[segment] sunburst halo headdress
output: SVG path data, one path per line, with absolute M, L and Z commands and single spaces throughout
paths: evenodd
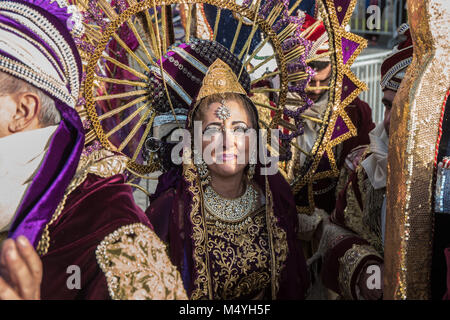
M 294 139 L 303 133 L 304 111 L 313 104 L 307 97 L 308 84 L 314 73 L 306 62 L 328 57 L 333 67 L 330 92 L 329 115 L 326 119 L 312 119 L 321 125 L 322 138 L 315 149 L 308 153 L 308 167 L 302 169 L 294 186 L 294 192 L 301 192 L 315 180 L 337 174 L 332 147 L 357 133 L 343 110 L 365 87 L 350 70 L 350 66 L 365 46 L 363 39 L 345 30 L 357 0 L 317 0 L 323 22 L 317 22 L 296 13 L 301 1 L 265 0 L 224 1 L 220 0 L 115 0 L 110 2 L 106 0 L 76 0 L 77 5 L 84 11 L 85 35 L 78 43 L 85 65 L 85 110 L 80 113 L 85 119 L 87 145 L 98 142 L 105 148 L 124 153 L 130 158 L 129 169 L 140 176 L 161 169 L 151 154 L 145 156 L 144 147 L 154 125 L 172 121 L 180 125 L 189 118 L 187 112 L 206 93 L 208 86 L 200 89 L 209 68 L 219 57 L 231 70 L 225 71 L 230 80 L 235 75 L 241 87 L 251 99 L 258 110 L 260 128 L 280 128 L 280 159 L 289 159 L 292 146 L 297 147 Z M 290 111 L 286 106 L 287 92 L 295 92 L 299 98 L 299 108 Z M 258 87 L 259 83 L 269 80 L 279 76 L 279 86 Z M 326 162 L 329 170 L 317 173 L 318 162 Z M 219 28 L 236 25 L 235 32 L 225 32 Z M 226 58 L 221 56 L 226 51 L 232 53 Z M 274 97 L 275 101 L 268 101 L 267 95 Z M 242 92 L 240 87 L 228 90 Z M 327 42 L 329 50 L 325 50 Z

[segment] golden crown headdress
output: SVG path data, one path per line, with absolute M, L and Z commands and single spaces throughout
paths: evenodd
M 209 67 L 207 72 L 203 80 L 199 93 L 197 97 L 197 102 L 206 97 L 215 94 L 231 93 L 246 94 L 246 92 L 239 82 L 237 77 L 230 67 L 224 62 L 220 59 L 216 59 L 214 63 Z

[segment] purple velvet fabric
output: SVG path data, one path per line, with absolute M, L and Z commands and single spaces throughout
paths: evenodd
M 55 222 L 49 227 L 50 245 L 48 252 L 42 257 L 43 267 L 43 279 L 41 289 L 41 295 L 43 299 L 110 299 L 105 276 L 98 264 L 95 252 L 97 247 L 104 238 L 119 228 L 130 224 L 141 223 L 152 228 L 143 211 L 135 204 L 130 186 L 125 184 L 125 176 L 118 174 L 105 179 L 88 173 L 86 180 L 68 196 L 63 211 Z M 67 268 L 72 265 L 80 267 L 81 280 L 79 289 L 69 289 L 66 283 L 71 274 L 67 273 Z
M 176 77 L 178 84 L 182 84 L 182 87 L 185 91 L 191 98 L 196 97 L 198 93 L 200 88 L 198 84 L 193 81 L 184 73 L 180 72 L 178 68 L 175 65 L 166 63 L 164 66 L 166 72 L 172 75 L 176 73 Z M 203 79 L 205 75 L 195 68 L 188 69 L 192 74 L 194 76 L 199 79 Z M 182 61 L 183 58 L 176 53 L 172 55 L 177 61 Z
M 371 130 L 375 128 L 375 124 L 372 119 L 372 112 L 371 108 L 368 104 L 357 97 L 344 109 L 355 127 L 357 132 L 356 136 L 353 137 L 344 141 L 342 145 L 342 150 L 340 155 L 338 159 L 336 159 L 339 171 L 344 165 L 345 159 L 350 152 L 355 148 L 362 145 L 366 145 L 370 144 L 369 133 Z
M 188 44 L 184 43 L 179 46 L 179 47 L 184 49 L 187 52 L 195 57 L 206 66 L 208 66 L 212 63 L 209 62 L 203 57 L 197 53 L 196 53 L 194 49 L 191 48 Z
M 208 241 L 215 246 L 210 249 L 208 253 L 210 264 L 211 275 L 214 275 L 212 280 L 214 291 L 214 299 L 227 300 L 249 300 L 259 296 L 263 300 L 270 299 L 270 250 L 268 232 L 262 228 L 256 231 L 256 225 L 252 225 L 244 228 L 242 232 L 238 233 L 233 230 L 218 228 L 211 223 L 208 223 Z M 257 219 L 265 219 L 265 211 L 252 216 L 253 222 Z M 254 281 L 254 278 L 264 279 L 264 281 Z M 246 241 L 241 238 L 241 234 L 246 236 Z M 243 282 L 247 284 L 245 288 L 242 287 Z M 222 267 L 225 263 L 229 268 Z M 237 281 L 230 281 L 230 279 L 237 279 Z M 234 277 L 229 277 L 231 272 Z M 235 240 L 240 238 L 240 242 Z M 248 252 L 253 252 L 249 256 Z M 227 250 L 223 249 L 222 244 Z
M 81 58 L 79 56 L 77 48 L 72 36 L 67 28 L 68 28 L 67 20 L 69 16 L 66 9 L 61 9 L 57 7 L 56 2 L 50 4 L 48 0 L 31 0 L 27 1 L 23 0 L 14 0 L 14 2 L 26 5 L 42 14 L 54 27 L 62 36 L 71 49 L 76 58 L 76 63 L 78 68 L 78 72 L 81 76 L 82 70 Z M 16 29 L 26 33 L 36 40 L 48 50 L 59 64 L 61 67 L 61 61 L 57 59 L 55 54 L 46 43 L 43 39 L 41 39 L 32 31 L 22 24 L 15 22 L 9 18 L 0 15 L 0 22 L 4 22 L 5 24 L 10 25 Z
M 9 232 L 9 237 L 16 238 L 20 235 L 24 235 L 29 239 L 32 244 L 36 246 L 39 241 L 44 226 L 51 218 L 63 196 L 66 189 L 72 179 L 77 167 L 82 149 L 84 144 L 84 136 L 81 122 L 77 113 L 74 109 L 59 103 L 58 108 L 62 115 L 63 119 L 56 130 L 42 164 L 39 169 L 25 195 L 16 213 L 16 216 Z
M 25 0 L 24 3 L 30 4 L 40 8 L 46 12 L 52 14 L 52 17 L 56 17 L 61 22 L 66 24 L 66 27 L 68 27 L 67 23 L 71 15 L 68 13 L 66 8 L 60 8 L 57 2 L 55 1 L 51 2 L 48 0 Z M 67 3 L 70 4 L 70 0 L 68 0 Z M 18 2 L 20 1 L 15 1 Z
M 322 156 L 321 160 L 320 160 L 317 168 L 316 173 L 319 173 L 331 170 L 332 169 L 331 166 L 329 157 L 327 151 L 325 151 Z
M 180 169 L 169 172 L 160 176 L 158 187 L 152 202 L 146 212 L 153 226 L 155 231 L 162 240 L 169 244 L 169 255 L 173 264 L 177 266 L 182 276 L 185 288 L 189 296 L 192 292 L 197 273 L 194 267 L 193 252 L 196 243 L 191 237 L 193 233 L 193 226 L 190 218 L 193 196 L 188 189 L 189 183 L 182 177 Z M 269 187 L 272 193 L 274 208 L 274 213 L 278 221 L 278 225 L 287 233 L 288 256 L 278 280 L 279 288 L 277 299 L 303 299 L 309 284 L 309 279 L 306 267 L 306 263 L 297 236 L 298 226 L 295 203 L 289 186 L 279 173 L 268 177 Z M 265 190 L 265 176 L 257 175 L 255 180 L 262 190 Z

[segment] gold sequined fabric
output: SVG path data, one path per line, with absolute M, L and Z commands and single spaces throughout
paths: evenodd
M 448 30 L 450 30 L 450 8 L 447 0 L 412 0 L 407 2 L 407 8 L 414 50 L 413 60 L 407 71 L 395 98 L 391 115 L 391 132 L 389 146 L 387 189 L 387 204 L 384 281 L 384 299 L 429 299 L 433 233 L 433 213 L 432 209 L 434 162 L 441 110 L 450 82 L 450 43 L 448 39 Z
M 122 227 L 115 231 L 104 239 L 97 248 L 96 253 L 97 261 L 106 277 L 109 291 L 111 298 L 117 300 L 141 300 L 145 299 L 160 300 L 187 299 L 186 293 L 184 289 L 181 277 L 177 269 L 171 263 L 166 252 L 166 247 L 151 229 L 139 223 Z

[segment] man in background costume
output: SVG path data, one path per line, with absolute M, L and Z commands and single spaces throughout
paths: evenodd
M 79 97 L 82 64 L 72 36 L 83 31 L 72 13 L 75 9 L 60 1 L 0 1 L 0 77 L 1 81 L 0 158 L 1 189 L 0 209 L 2 240 L 6 237 L 15 239 L 22 235 L 34 246 L 41 257 L 43 268 L 41 295 L 42 299 L 142 299 L 146 298 L 167 299 L 186 298 L 179 274 L 170 263 L 165 252 L 165 247 L 153 232 L 149 221 L 133 201 L 131 188 L 124 183 L 125 157 L 102 150 L 83 152 L 84 134 L 80 119 L 74 108 Z M 1 277 L 7 281 L 14 271 L 2 265 Z M 77 269 L 80 279 L 69 285 L 68 279 Z M 9 249 L 15 245 L 11 239 L 4 242 Z
M 300 16 L 304 16 L 305 22 L 301 30 L 307 35 L 306 39 L 312 41 L 313 45 L 307 57 L 309 61 L 309 66 L 313 68 L 315 73 L 309 85 L 314 90 L 308 91 L 308 98 L 313 101 L 313 105 L 302 114 L 306 116 L 318 119 L 323 119 L 329 102 L 329 90 L 317 88 L 320 87 L 329 86 L 332 73 L 332 66 L 330 60 L 328 39 L 328 35 L 323 21 L 318 24 L 316 19 L 298 10 Z M 335 148 L 335 155 L 336 163 L 339 170 L 343 168 L 348 155 L 353 151 L 354 156 L 358 155 L 357 149 L 362 146 L 366 146 L 369 142 L 369 133 L 375 126 L 372 120 L 371 107 L 357 97 L 344 109 L 358 132 L 356 136 L 346 140 Z M 315 182 L 313 185 L 314 201 L 317 208 L 325 210 L 327 213 L 331 213 L 334 208 L 335 202 L 335 195 L 338 183 L 338 179 L 334 178 L 326 178 Z M 298 137 L 297 142 L 300 148 L 309 153 L 313 148 L 318 138 L 321 125 L 315 121 L 305 118 L 303 123 L 304 127 L 304 134 Z M 296 167 L 301 168 L 308 159 L 305 154 L 293 148 L 293 155 L 295 163 L 294 168 L 294 172 Z M 288 93 L 288 103 L 294 101 L 301 101 L 297 93 Z M 305 194 L 296 195 L 298 203 L 301 203 Z M 293 104 L 290 108 L 295 109 L 301 106 Z
M 322 281 L 326 287 L 341 295 L 345 299 L 381 299 L 382 292 L 379 288 L 367 289 L 367 280 L 374 271 L 367 270 L 369 266 L 376 265 L 382 271 L 383 259 L 383 249 L 386 211 L 385 199 L 387 166 L 387 155 L 389 136 L 390 113 L 393 100 L 403 78 L 406 70 L 412 60 L 413 48 L 408 24 L 400 26 L 398 32 L 402 41 L 384 61 L 381 67 L 381 86 L 384 94 L 382 102 L 385 106 L 384 121 L 378 124 L 370 133 L 370 144 L 353 172 L 350 172 L 348 181 L 338 196 L 336 203 L 336 208 L 330 216 L 330 222 L 326 221 L 324 227 L 318 254 L 323 256 L 322 273 Z

